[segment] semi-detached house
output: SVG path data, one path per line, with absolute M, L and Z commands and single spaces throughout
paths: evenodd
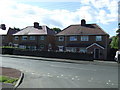
M 34 50 L 45 51 L 50 51 L 54 50 L 55 44 L 54 40 L 54 36 L 55 32 L 48 27 L 44 25 L 44 26 L 39 25 L 39 24 L 38 22 L 34 22 L 34 26 L 29 26 L 23 29 L 17 33 L 15 34 L 13 34 L 14 39 L 13 40 L 14 46 L 22 49 Z
M 107 59 L 108 44 L 109 40 L 109 36 L 101 27 L 96 24 L 86 24 L 86 23 L 85 19 L 82 19 L 81 22 L 81 24 L 73 25 L 71 25 L 64 29 L 59 33 L 56 36 L 56 51 L 61 52 L 74 52 L 89 53 L 93 53 L 94 60 L 95 59 Z

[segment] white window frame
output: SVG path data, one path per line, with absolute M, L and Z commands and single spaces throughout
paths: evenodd
M 59 50 L 57 51 L 62 52 L 64 51 L 64 46 L 58 46 Z
M 77 41 L 77 36 L 70 36 L 69 39 L 71 41 Z
M 66 51 L 69 52 L 77 52 L 77 48 L 75 47 L 66 47 Z
M 96 41 L 102 41 L 102 36 L 96 36 Z
M 15 35 L 14 40 L 18 40 L 19 38 L 20 37 L 16 36 Z
M 14 47 L 17 48 L 18 48 L 19 44 L 14 44 Z
M 40 38 L 39 36 L 40 40 L 45 40 L 45 36 L 40 36 Z
M 28 38 L 28 36 L 22 36 L 22 40 L 27 40 Z
M 81 41 L 89 41 L 89 36 L 81 36 Z
M 87 51 L 87 49 L 85 48 L 80 48 L 79 52 L 84 53 L 88 52 Z
M 64 41 L 64 36 L 59 36 L 58 39 L 60 41 Z
M 19 48 L 24 49 L 26 49 L 26 46 L 24 45 L 19 45 Z
M 30 36 L 29 39 L 31 40 L 35 40 L 35 36 Z

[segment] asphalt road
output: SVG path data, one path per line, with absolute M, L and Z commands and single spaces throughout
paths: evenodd
M 85 64 L 67 63 L 62 62 L 44 61 L 28 59 L 13 58 L 7 57 L 0 57 L 0 65 L 4 67 L 9 67 L 13 68 L 18 69 L 24 73 L 24 79 L 22 83 L 18 88 L 118 88 L 118 66 L 113 65 L 101 65 Z

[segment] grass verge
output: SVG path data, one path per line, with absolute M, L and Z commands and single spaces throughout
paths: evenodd
M 15 84 L 17 82 L 18 78 L 13 78 L 5 76 L 0 76 L 0 82 L 5 83 Z

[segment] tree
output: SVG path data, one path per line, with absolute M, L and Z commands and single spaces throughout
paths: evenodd
M 117 37 L 118 35 L 118 49 L 120 49 L 120 23 L 118 24 L 119 28 L 116 32 L 118 33 Z
M 110 44 L 111 48 L 116 49 L 118 49 L 118 36 L 114 36 L 113 35 L 112 40 Z
M 53 32 L 54 30 L 56 34 L 57 33 L 61 32 L 61 29 L 59 28 L 52 28 Z

